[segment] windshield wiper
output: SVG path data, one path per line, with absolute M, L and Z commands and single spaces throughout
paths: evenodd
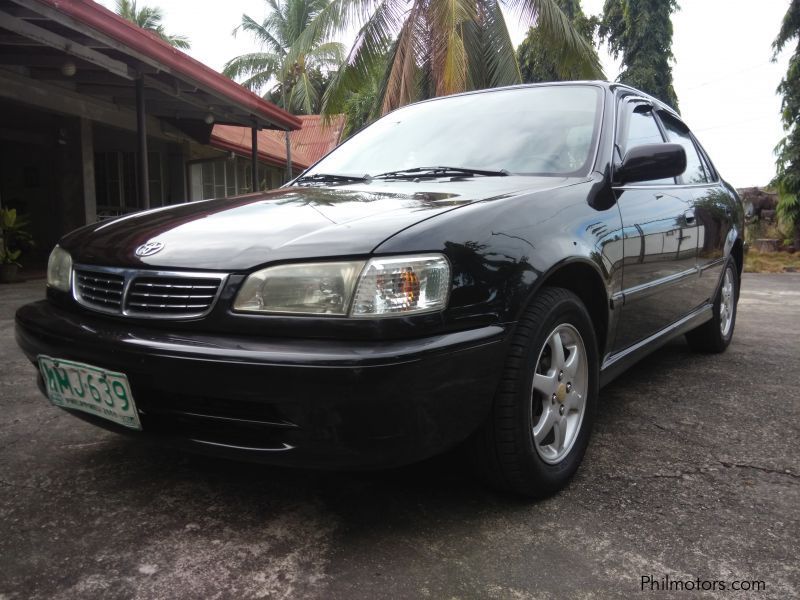
M 339 174 L 319 173 L 299 177 L 296 181 L 296 183 L 336 183 L 359 182 L 369 181 L 367 176 L 360 176 Z
M 372 179 L 407 178 L 425 177 L 430 176 L 435 177 L 451 175 L 476 176 L 508 176 L 509 172 L 505 170 L 485 170 L 459 167 L 441 166 L 434 166 L 432 167 L 418 167 L 387 172 L 372 176 Z
M 485 170 L 459 167 L 439 166 L 431 167 L 418 167 L 382 173 L 374 176 L 366 175 L 362 176 L 330 173 L 317 173 L 300 177 L 294 182 L 298 184 L 307 183 L 333 183 L 366 182 L 375 179 L 437 177 L 453 175 L 466 176 L 508 176 L 509 172 L 505 170 Z

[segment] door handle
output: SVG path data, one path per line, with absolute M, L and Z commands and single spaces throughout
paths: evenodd
M 684 212 L 684 218 L 687 225 L 693 225 L 695 222 L 695 214 L 694 209 L 690 209 Z

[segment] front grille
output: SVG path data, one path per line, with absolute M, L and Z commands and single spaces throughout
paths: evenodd
M 76 300 L 86 307 L 106 313 L 143 318 L 191 318 L 203 316 L 212 309 L 226 276 L 218 273 L 172 272 L 75 265 L 73 295 Z
M 220 284 L 220 279 L 202 278 L 137 277 L 132 282 L 125 299 L 126 312 L 167 315 L 204 313 L 210 309 L 217 294 Z
M 97 272 L 76 270 L 74 279 L 76 291 L 82 301 L 89 306 L 109 311 L 120 311 L 125 281 L 124 276 L 105 272 Z

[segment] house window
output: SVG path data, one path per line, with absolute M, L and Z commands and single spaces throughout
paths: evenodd
M 237 182 L 235 161 L 227 160 L 229 161 L 225 161 L 225 197 L 237 195 Z
M 162 163 L 160 153 L 156 152 L 148 152 L 148 175 L 149 181 L 150 207 L 159 207 L 164 205 L 163 173 L 162 168 Z
M 258 189 L 260 191 L 271 189 L 268 168 L 259 164 L 257 173 Z M 252 190 L 252 167 L 249 162 L 245 162 L 243 172 L 244 178 L 244 182 L 239 193 L 250 193 Z
M 114 216 L 143 209 L 138 193 L 137 156 L 135 152 L 118 152 L 100 152 L 95 154 L 95 185 L 98 214 L 102 216 Z M 163 206 L 163 173 L 160 152 L 149 152 L 148 159 L 150 207 Z
M 191 200 L 203 200 L 226 197 L 229 193 L 226 181 L 227 171 L 225 159 L 217 161 L 207 161 L 197 162 L 190 165 Z
M 135 154 L 131 152 L 123 152 L 121 155 L 121 177 L 120 177 L 122 192 L 122 204 L 123 208 L 137 209 L 139 206 L 137 190 L 137 167 Z
M 120 179 L 119 153 L 99 153 L 95 155 L 95 178 L 96 194 L 98 209 L 105 208 L 119 208 L 121 204 L 120 200 L 121 196 Z
M 192 200 L 201 200 L 228 197 L 252 192 L 251 183 L 252 167 L 250 161 L 238 157 L 234 159 L 222 159 L 199 161 L 189 165 L 189 175 Z M 264 165 L 258 164 L 258 189 L 263 191 L 281 185 L 280 176 L 280 171 Z

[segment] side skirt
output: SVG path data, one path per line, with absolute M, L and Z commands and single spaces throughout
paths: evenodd
M 600 379 L 600 387 L 605 386 L 635 363 L 664 345 L 671 340 L 693 329 L 711 319 L 713 315 L 713 307 L 712 303 L 706 303 L 686 316 L 647 338 L 630 347 L 607 356 L 601 368 Z

